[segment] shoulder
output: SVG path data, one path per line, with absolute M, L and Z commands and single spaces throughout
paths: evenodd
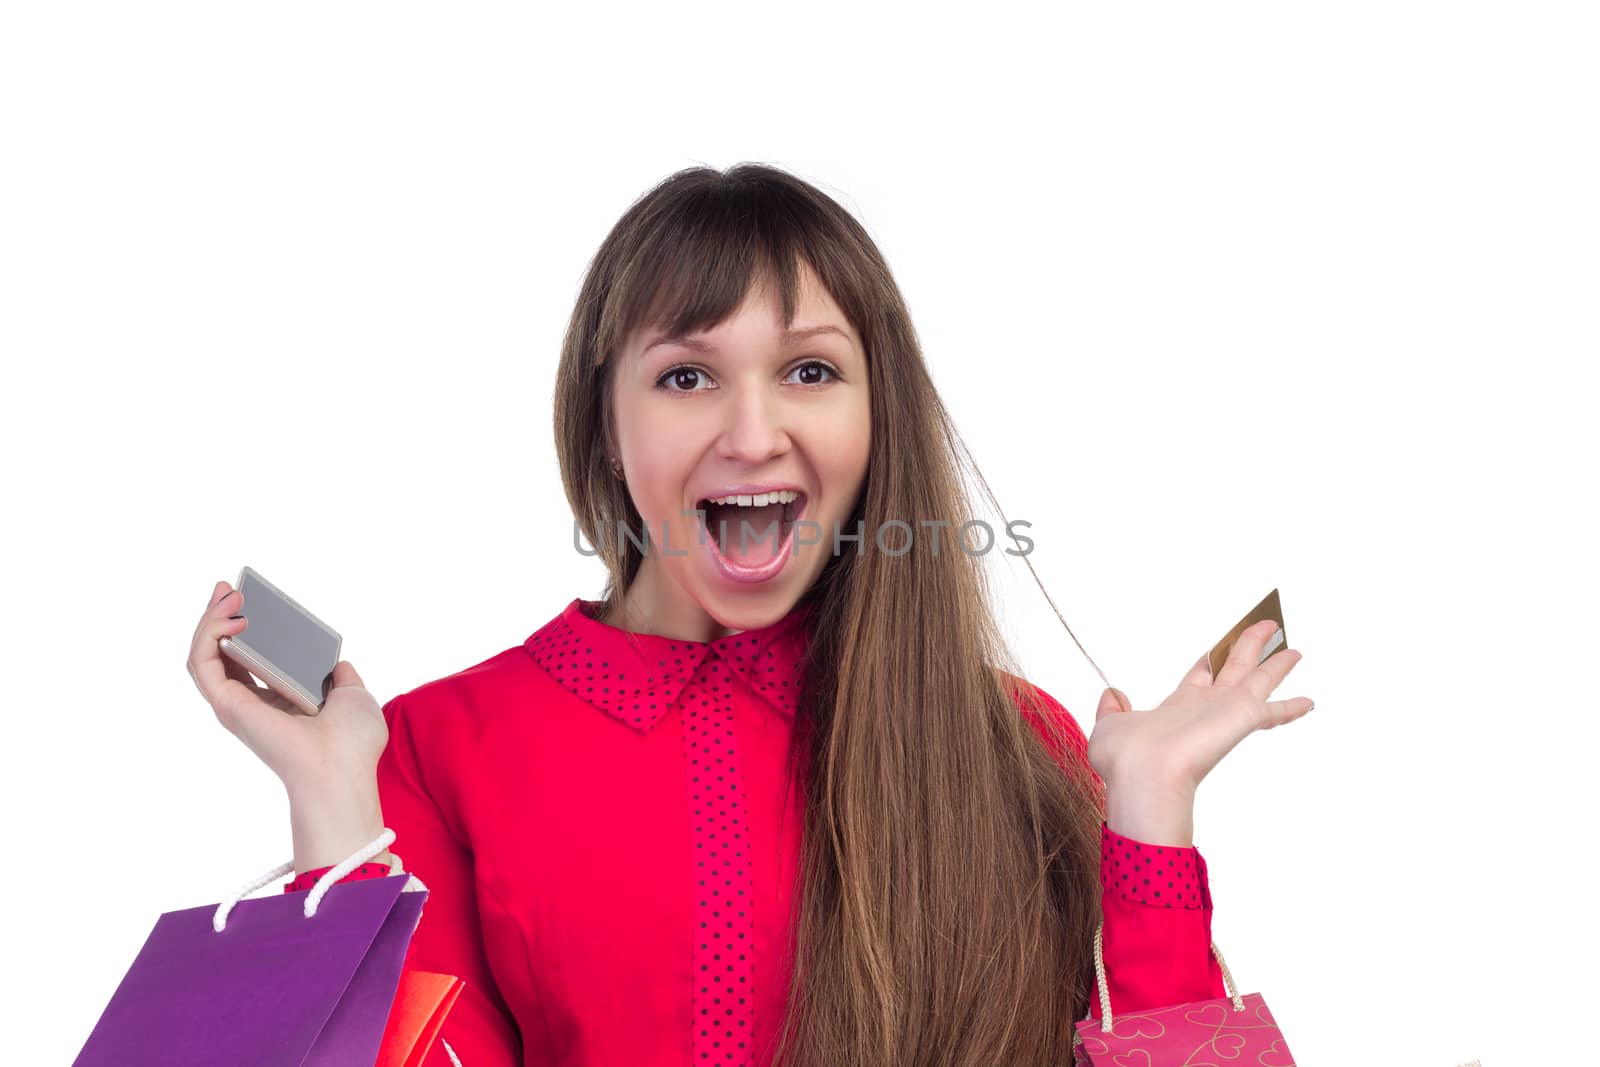
M 509 711 L 526 706 L 545 678 L 529 658 L 523 645 L 519 643 L 449 674 L 420 684 L 393 697 L 383 705 L 383 712 L 392 727 L 397 716 L 403 715 L 409 725 L 415 728 L 438 728 L 448 723 L 482 728 Z
M 538 707 L 542 676 L 519 643 L 470 665 L 397 694 L 381 706 L 389 734 L 379 765 L 380 793 L 402 787 L 423 791 L 460 833 L 470 822 L 471 799 L 479 791 L 480 773 L 496 765 L 496 753 L 523 752 L 540 741 L 536 734 L 539 717 L 526 714 L 528 708 Z
M 1003 689 L 1024 715 L 1067 719 L 1076 722 L 1063 704 L 1041 687 L 1016 675 L 997 668 L 995 672 Z
M 1058 763 L 1088 765 L 1088 737 L 1075 716 L 1057 699 L 1041 687 L 1021 677 L 997 669 L 996 673 L 1003 689 L 1017 706 L 1025 719 L 1034 729 Z

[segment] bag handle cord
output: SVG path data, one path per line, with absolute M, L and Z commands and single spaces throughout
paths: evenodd
M 1094 942 L 1094 958 L 1099 1000 L 1101 1008 L 1102 1032 L 1109 1033 L 1113 1031 L 1113 1019 L 1103 957 L 1103 921 L 1097 927 Z M 1245 1011 L 1245 1006 L 1228 967 L 1214 940 L 1209 944 L 1221 970 L 1226 991 L 1231 999 L 1235 1011 Z M 1086 1020 L 1093 1015 L 1086 1015 Z
M 323 897 L 332 886 L 370 858 L 384 851 L 396 838 L 394 831 L 385 827 L 380 835 L 323 874 L 307 895 L 304 906 L 304 916 L 309 919 L 314 916 Z M 290 874 L 295 868 L 291 860 L 251 880 L 223 900 L 218 906 L 213 918 L 213 930 L 218 933 L 223 932 L 228 915 L 241 900 L 270 882 Z M 402 891 L 426 891 L 426 886 L 413 873 Z M 389 862 L 391 876 L 405 873 L 399 855 L 394 855 Z

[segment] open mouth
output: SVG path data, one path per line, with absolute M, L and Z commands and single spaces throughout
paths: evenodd
M 808 500 L 805 494 L 795 489 L 773 493 L 727 498 L 714 502 L 707 497 L 697 501 L 696 506 L 704 515 L 704 525 L 719 553 L 729 562 L 746 565 L 756 565 L 771 559 L 784 550 L 794 525 L 804 514 Z

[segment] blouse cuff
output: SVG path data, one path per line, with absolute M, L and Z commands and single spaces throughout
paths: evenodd
M 321 877 L 336 865 L 328 865 L 306 871 L 284 885 L 283 892 L 290 893 L 312 888 Z M 360 865 L 339 881 L 344 882 L 386 876 L 391 873 L 389 864 L 380 862 L 368 862 Z
M 1103 820 L 1101 826 L 1101 883 L 1103 891 L 1152 906 L 1210 910 L 1212 906 L 1205 862 L 1196 847 L 1160 846 L 1142 842 L 1113 832 Z

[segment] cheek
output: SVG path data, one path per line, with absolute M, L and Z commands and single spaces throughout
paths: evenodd
M 677 462 L 668 448 L 646 448 L 637 453 L 629 472 L 629 486 L 640 512 L 652 518 L 674 519 L 686 484 L 688 468 Z
M 626 432 L 626 453 L 629 489 L 641 514 L 655 520 L 677 520 L 685 489 L 700 454 L 693 439 L 680 427 L 659 419 L 652 420 L 646 408 L 637 411 Z
M 872 428 L 871 411 L 867 395 L 863 392 L 846 413 L 836 430 L 842 466 L 858 480 L 865 475 L 871 448 Z
M 829 489 L 833 510 L 845 510 L 853 504 L 856 491 L 864 479 L 869 461 L 872 438 L 870 412 L 864 400 L 840 410 L 824 424 L 815 425 L 812 437 L 812 454 L 819 457 L 819 472 Z

